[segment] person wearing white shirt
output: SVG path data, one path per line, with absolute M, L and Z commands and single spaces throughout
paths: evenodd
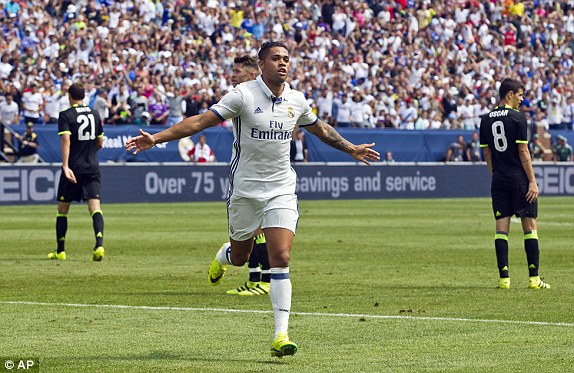
M 270 298 L 272 303 L 275 323 L 275 334 L 270 355 L 277 357 L 292 355 L 297 351 L 297 345 L 290 340 L 287 333 L 291 302 L 291 283 L 289 273 L 289 257 L 299 215 L 297 207 L 296 186 L 296 175 L 290 164 L 290 143 L 295 126 L 304 127 L 326 144 L 349 154 L 356 160 L 367 164 L 380 159 L 379 153 L 371 149 L 375 144 L 356 145 L 347 141 L 332 127 L 316 117 L 303 94 L 290 88 L 286 82 L 290 68 L 290 58 L 286 45 L 280 42 L 264 42 L 259 52 L 259 66 L 262 74 L 257 79 L 240 84 L 228 93 L 205 113 L 190 117 L 163 131 L 152 135 L 140 129 L 140 135 L 126 141 L 126 150 L 137 152 L 148 149 L 157 144 L 193 135 L 224 120 L 234 118 L 234 137 L 227 204 L 228 208 L 228 232 L 231 240 L 219 250 L 208 271 L 208 280 L 211 285 L 219 285 L 229 265 L 242 266 L 248 259 L 253 246 L 253 233 L 260 225 L 266 236 L 271 272 Z
M 332 116 L 333 99 L 333 95 L 330 90 L 322 89 L 321 96 L 317 98 L 318 114 L 319 118 L 326 121 Z
M 19 108 L 17 104 L 13 99 L 13 96 L 10 94 L 6 94 L 6 101 L 0 105 L 0 123 L 6 126 L 13 125 L 18 125 L 20 120 L 19 113 Z
M 404 129 L 411 130 L 415 129 L 414 124 L 418 117 L 418 113 L 417 109 L 413 105 L 412 98 L 407 98 L 406 103 L 402 105 L 398 112 L 400 117 L 401 121 L 398 128 Z
M 351 102 L 347 100 L 347 95 L 343 94 L 340 99 L 338 98 L 333 100 L 333 106 L 336 106 L 337 109 L 336 114 L 336 123 L 337 127 L 349 127 L 350 123 L 351 108 Z
M 364 126 L 363 106 L 366 102 L 362 99 L 362 95 L 356 91 L 351 102 L 351 108 L 350 119 L 352 127 L 360 128 Z
M 42 94 L 39 93 L 36 84 L 32 83 L 30 87 L 30 91 L 24 93 L 22 97 L 23 112 L 25 123 L 31 122 L 33 123 L 37 123 L 40 117 L 40 113 L 44 106 L 44 100 Z
M 59 108 L 59 102 L 61 93 L 56 91 L 55 86 L 51 85 L 48 92 L 45 92 L 44 97 L 45 104 L 44 111 L 44 123 L 57 123 L 60 111 Z

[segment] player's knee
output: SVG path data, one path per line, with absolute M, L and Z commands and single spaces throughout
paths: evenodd
M 284 250 L 271 254 L 271 251 L 269 254 L 269 259 L 271 267 L 288 267 L 289 265 L 289 261 L 290 257 L 289 252 L 288 250 Z

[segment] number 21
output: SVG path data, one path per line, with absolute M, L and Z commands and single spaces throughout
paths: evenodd
M 95 119 L 93 114 L 88 114 L 86 115 L 80 115 L 77 117 L 77 121 L 80 125 L 78 132 L 78 139 L 81 141 L 95 140 Z

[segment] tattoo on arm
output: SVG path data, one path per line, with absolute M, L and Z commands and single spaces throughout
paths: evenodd
M 351 153 L 354 148 L 353 144 L 348 141 L 344 138 L 332 127 L 324 122 L 320 122 L 319 124 L 322 128 L 322 131 L 318 135 L 321 141 L 330 146 L 334 148 L 342 151 L 347 153 Z

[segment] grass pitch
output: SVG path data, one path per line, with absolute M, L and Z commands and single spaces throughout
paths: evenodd
M 493 244 L 494 224 L 488 199 L 331 201 L 300 201 L 301 218 L 291 257 L 293 296 L 290 336 L 300 346 L 297 355 L 279 360 L 268 356 L 274 327 L 269 298 L 232 296 L 224 293 L 248 279 L 246 268 L 230 268 L 221 286 L 213 287 L 207 284 L 206 271 L 218 247 L 226 240 L 226 215 L 224 203 L 104 205 L 106 258 L 100 263 L 91 262 L 92 224 L 85 205 L 72 205 L 67 238 L 68 261 L 45 261 L 46 254 L 55 248 L 55 206 L 0 207 L 0 359 L 39 358 L 42 372 L 437 372 L 567 372 L 574 366 L 574 278 L 572 240 L 574 205 L 571 198 L 541 198 L 539 224 L 542 275 L 553 288 L 549 290 L 527 290 L 528 277 L 520 224 L 511 224 L 509 257 L 512 289 L 495 290 L 498 276 Z

